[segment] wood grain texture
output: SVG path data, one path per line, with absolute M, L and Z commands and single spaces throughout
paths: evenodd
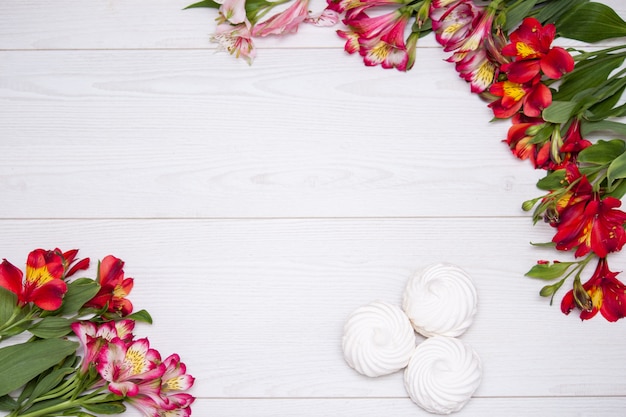
M 484 381 L 460 416 L 622 417 L 626 403 L 624 322 L 582 321 L 559 312 L 560 292 L 554 306 L 537 294 L 545 283 L 522 276 L 539 259 L 565 258 L 560 253 L 528 243 L 550 241 L 553 230 L 546 224 L 533 225 L 520 203 L 541 194 L 534 184 L 544 174 L 513 158 L 502 142 L 510 123 L 490 123 L 490 111 L 456 75 L 431 35 L 419 42 L 417 66 L 407 73 L 364 67 L 357 56 L 348 57 L 333 30 L 304 26 L 296 36 L 258 40 L 259 56 L 252 67 L 221 52 L 208 40 L 214 28 L 215 10 L 182 10 L 189 0 L 2 0 L 0 10 L 0 257 L 22 266 L 29 251 L 37 247 L 79 248 L 94 261 L 111 253 L 126 260 L 126 274 L 136 279 L 131 298 L 136 307 L 149 310 L 156 323 L 137 328 L 164 356 L 177 351 L 196 378 L 194 416 L 429 416 L 407 398 L 400 373 L 372 380 L 347 367 L 341 351 L 342 326 L 354 308 L 378 299 L 399 304 L 404 286 L 417 269 L 437 261 L 459 264 L 473 277 L 479 293 L 479 311 L 473 326 L 461 337 L 475 348 L 484 363 Z M 610 258 L 612 270 L 626 270 L 626 258 L 621 254 Z M 612 0 L 606 2 L 626 17 L 624 2 Z M 312 10 L 322 9 L 324 1 L 314 0 Z M 581 45 L 561 39 L 558 44 Z
M 268 51 L 263 67 L 241 67 L 234 60 L 220 61 L 202 51 L 102 51 L 0 52 L 0 191 L 5 198 L 0 216 L 71 218 L 84 217 L 313 217 L 390 216 L 521 216 L 521 201 L 540 195 L 535 184 L 541 173 L 514 158 L 503 143 L 509 123 L 489 123 L 488 109 L 478 98 L 470 95 L 464 82 L 456 77 L 438 49 L 419 50 L 426 63 L 409 73 L 356 68 L 352 62 L 341 59 L 337 50 L 291 50 L 292 60 L 284 61 L 284 52 Z M 50 182 L 61 183 L 79 197 L 68 204 L 66 195 L 49 186 Z M 44 205 L 28 204 L 33 194 L 48 202 Z M 44 169 L 48 180 L 40 181 Z
M 485 377 L 476 397 L 581 396 L 626 396 L 625 368 L 616 361 L 626 347 L 626 340 L 616 335 L 623 330 L 625 323 L 609 324 L 602 320 L 581 323 L 576 317 L 566 317 L 537 294 L 543 283 L 521 276 L 537 260 L 553 255 L 551 250 L 529 246 L 528 241 L 543 242 L 549 237 L 547 227 L 531 229 L 527 219 L 317 219 L 237 220 L 133 220 L 1 221 L 0 226 L 11 247 L 5 247 L 2 255 L 18 263 L 33 244 L 44 247 L 81 247 L 84 256 L 102 257 L 114 250 L 114 254 L 127 261 L 126 274 L 136 279 L 132 301 L 153 313 L 155 326 L 139 330 L 165 355 L 178 351 L 197 378 L 196 391 L 203 397 L 283 398 L 406 397 L 400 373 L 374 380 L 357 374 L 344 363 L 341 350 L 342 326 L 351 310 L 377 299 L 399 304 L 406 281 L 418 269 L 433 262 L 450 262 L 464 267 L 474 279 L 480 298 L 478 318 L 463 339 L 474 347 L 483 359 Z M 614 269 L 623 269 L 624 263 L 613 262 Z

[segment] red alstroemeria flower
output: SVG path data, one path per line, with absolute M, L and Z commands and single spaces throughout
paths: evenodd
M 525 83 L 537 76 L 540 71 L 551 79 L 559 79 L 564 73 L 571 72 L 574 67 L 574 61 L 572 57 L 565 49 L 558 47 L 550 48 L 556 33 L 555 25 L 551 24 L 544 26 L 536 19 L 532 17 L 527 17 L 518 28 L 510 34 L 510 42 L 502 50 L 502 55 L 515 57 L 515 62 L 502 65 L 502 71 L 507 73 L 508 80 L 519 83 Z
M 576 155 L 585 148 L 589 147 L 592 143 L 586 139 L 582 138 L 581 131 L 581 124 L 580 119 L 577 118 L 572 121 L 563 139 L 563 144 L 560 149 L 561 152 L 569 154 Z
M 133 278 L 125 278 L 123 268 L 125 262 L 109 254 L 100 262 L 98 274 L 96 280 L 101 287 L 96 296 L 86 303 L 85 306 L 100 309 L 107 307 L 107 311 L 120 314 L 125 316 L 131 313 L 133 309 L 132 303 L 126 297 L 132 289 L 134 282 Z
M 493 110 L 495 118 L 510 118 L 522 109 L 523 114 L 529 117 L 540 117 L 543 109 L 549 106 L 552 102 L 552 95 L 550 89 L 542 83 L 539 75 L 529 82 L 524 84 L 517 83 L 509 80 L 498 82 L 492 85 L 489 90 L 490 93 L 500 98 L 488 105 Z
M 568 314 L 576 307 L 581 308 L 580 317 L 583 320 L 587 320 L 595 316 L 598 310 L 607 321 L 614 322 L 626 316 L 626 286 L 615 277 L 619 274 L 609 270 L 606 258 L 601 258 L 591 278 L 586 283 L 581 285 L 583 289 L 588 295 L 588 299 L 591 303 L 590 308 L 582 308 L 576 302 L 574 294 L 574 290 L 570 290 L 564 297 L 561 304 L 561 309 L 564 314 Z
M 534 135 L 529 133 L 529 129 L 534 126 L 539 126 L 546 122 L 540 118 L 529 118 L 517 113 L 512 119 L 513 124 L 508 130 L 506 142 L 509 146 L 513 154 L 518 158 L 522 160 L 529 159 L 535 168 L 540 167 L 543 162 L 543 155 L 539 156 L 539 152 L 542 147 L 535 143 L 533 143 Z
M 88 266 L 89 259 L 82 260 L 72 267 L 78 250 L 69 251 L 64 253 L 57 249 L 53 251 L 41 249 L 37 249 L 29 253 L 27 258 L 25 280 L 23 272 L 5 259 L 0 265 L 0 286 L 5 288 L 16 294 L 18 298 L 18 305 L 24 305 L 31 302 L 41 309 L 50 311 L 58 309 L 62 304 L 63 297 L 67 290 L 67 285 L 63 279 Z
M 590 201 L 577 204 L 568 203 L 560 215 L 556 233 L 552 240 L 556 245 L 556 249 L 566 251 L 576 248 L 575 257 L 581 257 L 592 251 L 601 258 L 606 257 L 608 253 L 621 250 L 626 241 L 626 233 L 623 226 L 626 221 L 626 213 L 616 209 L 622 205 L 620 200 L 610 196 L 600 200 L 598 193 L 594 193 L 593 197 Z

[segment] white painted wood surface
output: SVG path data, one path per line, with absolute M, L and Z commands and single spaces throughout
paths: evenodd
M 418 268 L 437 261 L 453 262 L 472 274 L 481 297 L 476 324 L 462 337 L 476 349 L 484 361 L 484 382 L 460 416 L 623 416 L 626 405 L 625 323 L 608 324 L 600 318 L 584 323 L 537 296 L 542 283 L 522 276 L 537 260 L 560 255 L 528 244 L 550 240 L 552 229 L 533 223 L 520 208 L 522 201 L 541 195 L 534 182 L 542 175 L 511 156 L 502 142 L 509 123 L 489 123 L 489 111 L 458 77 L 430 36 L 420 43 L 417 65 L 408 73 L 364 67 L 357 57 L 344 56 L 343 43 L 330 29 L 304 27 L 297 36 L 259 41 L 258 60 L 251 66 L 216 51 L 209 41 L 216 13 L 209 9 L 180 10 L 190 2 L 157 0 L 26 0 L 0 1 L 0 256 L 20 265 L 33 247 L 80 248 L 83 255 L 98 259 L 112 252 L 126 261 L 126 274 L 136 279 L 131 299 L 137 307 L 150 310 L 156 323 L 139 329 L 164 354 L 179 352 L 196 378 L 194 416 L 428 416 L 407 398 L 400 373 L 376 379 L 359 376 L 344 363 L 340 346 L 343 323 L 352 309 L 376 299 L 399 303 L 405 282 Z M 613 256 L 612 268 L 626 270 L 626 257 Z M 606 1 L 625 17 L 626 7 L 618 0 Z

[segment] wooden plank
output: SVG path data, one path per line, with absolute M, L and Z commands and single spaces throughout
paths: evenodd
M 192 406 L 194 415 L 216 415 L 234 417 L 267 417 L 291 415 L 306 417 L 334 417 L 340 415 L 346 417 L 357 417 L 391 415 L 399 417 L 426 417 L 434 415 L 423 411 L 407 399 L 300 399 L 296 400 L 284 399 L 206 400 L 200 399 Z M 576 397 L 567 399 L 557 398 L 473 398 L 466 407 L 454 415 L 465 417 L 483 417 L 487 415 L 505 415 L 509 417 L 529 417 L 536 416 L 567 417 L 571 416 L 584 417 L 622 417 L 626 402 L 624 397 L 595 398 L 591 397 Z M 131 410 L 124 416 L 133 417 L 141 416 Z
M 187 49 L 192 48 L 215 49 L 216 45 L 210 42 L 210 36 L 214 32 L 217 13 L 214 9 L 197 9 L 182 11 L 194 0 L 92 0 L 88 2 L 72 0 L 57 0 L 53 2 L 42 0 L 3 0 L 0 4 L 0 49 Z M 255 43 L 260 51 L 258 62 L 265 62 L 265 50 L 273 48 L 306 48 L 317 47 L 343 49 L 344 41 L 335 34 L 336 28 L 319 28 L 304 24 L 296 35 L 256 39 Z M 626 5 L 619 0 L 605 0 L 604 3 L 614 8 L 620 16 L 626 16 Z M 312 0 L 310 10 L 320 12 L 327 4 L 321 0 Z M 420 41 L 420 47 L 431 47 L 437 45 L 431 34 Z M 581 42 L 565 41 L 566 45 L 581 46 Z M 222 62 L 229 61 L 227 57 L 220 57 Z M 354 68 L 360 68 L 360 64 L 354 64 Z M 602 42 L 609 45 L 615 42 Z
M 405 284 L 416 270 L 433 262 L 449 262 L 463 267 L 474 279 L 479 295 L 479 310 L 474 325 L 462 336 L 483 358 L 484 378 L 476 397 L 581 396 L 626 396 L 625 367 L 619 360 L 626 346 L 622 333 L 626 322 L 608 323 L 601 318 L 582 323 L 574 316 L 565 316 L 537 294 L 543 283 L 522 276 L 536 260 L 557 257 L 553 250 L 529 246 L 528 241 L 542 242 L 550 239 L 548 226 L 532 228 L 528 219 L 454 219 L 226 220 L 26 220 L 0 221 L 4 241 L 0 255 L 19 265 L 33 247 L 81 248 L 82 255 L 99 259 L 112 252 L 126 261 L 126 275 L 136 278 L 132 298 L 135 306 L 152 312 L 156 324 L 138 328 L 138 336 L 146 336 L 164 356 L 177 351 L 197 379 L 197 395 L 222 398 L 277 397 L 335 398 L 348 397 L 405 397 L 401 373 L 375 379 L 361 376 L 346 365 L 341 350 L 342 327 L 349 314 L 356 308 L 377 299 L 399 304 Z M 623 271 L 626 261 L 623 256 L 614 256 L 610 262 L 613 270 Z
M 421 65 L 409 74 L 383 70 L 355 71 L 353 62 L 339 59 L 333 50 L 294 50 L 287 54 L 295 59 L 287 60 L 285 51 L 268 51 L 264 66 L 245 69 L 232 60 L 220 63 L 203 51 L 72 51 L 0 52 L 0 192 L 4 196 L 0 217 L 73 218 L 110 217 L 305 217 L 370 216 L 522 216 L 521 201 L 541 195 L 534 185 L 542 173 L 515 159 L 502 142 L 510 122 L 490 123 L 490 111 L 455 74 L 438 49 L 420 50 Z M 29 204 L 34 194 L 47 204 Z M 68 205 L 68 192 L 77 197 Z

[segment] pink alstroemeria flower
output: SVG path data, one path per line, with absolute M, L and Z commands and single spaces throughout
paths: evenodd
M 287 33 L 296 33 L 299 25 L 308 17 L 308 10 L 309 0 L 295 0 L 287 9 L 275 15 L 264 21 L 258 23 L 253 26 L 251 30 L 252 36 L 258 37 L 262 37 L 270 35 L 281 35 Z
M 161 396 L 165 403 L 165 408 L 171 408 L 180 409 L 189 407 L 195 398 L 184 391 L 191 388 L 195 380 L 192 376 L 187 374 L 185 364 L 180 361 L 180 357 L 176 354 L 172 354 L 163 361 L 166 370 L 161 378 Z
M 134 320 L 122 320 L 113 322 L 106 322 L 98 325 L 89 321 L 73 322 L 71 328 L 78 338 L 84 353 L 80 370 L 83 374 L 87 373 L 91 365 L 96 366 L 101 349 L 111 341 L 117 338 L 121 340 L 125 343 L 129 343 L 133 338 L 133 332 L 135 324 Z
M 177 354 L 172 354 L 162 362 L 166 369 L 160 379 L 159 393 L 159 397 L 152 395 L 145 395 L 140 386 L 140 393 L 136 396 L 127 398 L 127 401 L 142 412 L 145 416 L 152 417 L 160 417 L 164 416 L 175 417 L 188 417 L 191 413 L 191 405 L 195 399 L 192 395 L 184 392 L 192 387 L 194 382 L 194 378 L 186 373 L 186 368 Z
M 242 57 L 249 64 L 251 64 L 256 56 L 256 50 L 253 43 L 249 27 L 244 23 L 236 25 L 232 25 L 228 23 L 222 23 L 217 26 L 215 34 L 211 37 L 211 41 L 218 43 L 221 50 L 228 51 L 231 55 L 235 54 L 236 58 Z
M 116 395 L 132 397 L 141 393 L 154 398 L 159 398 L 160 379 L 166 368 L 162 363 L 158 351 L 150 348 L 148 340 L 144 338 L 136 340 L 127 344 L 117 337 L 107 344 L 100 352 L 96 369 L 104 380 L 108 382 L 108 389 Z
M 220 18 L 218 19 L 220 23 L 229 22 L 234 25 L 242 23 L 247 22 L 247 17 L 245 7 L 245 0 L 216 0 L 216 3 L 221 4 L 220 9 L 219 7 Z

